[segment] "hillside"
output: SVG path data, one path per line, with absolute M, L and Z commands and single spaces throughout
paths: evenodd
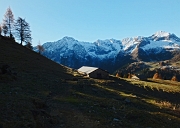
M 90 128 L 94 127 L 99 128 L 120 127 L 145 128 L 150 127 L 154 128 L 165 127 L 171 127 L 178 128 L 180 121 L 180 82 L 173 82 L 157 80 L 141 81 L 133 81 L 128 79 L 116 78 L 111 76 L 109 80 L 101 80 L 81 77 L 72 69 L 56 63 L 12 41 L 0 39 L 0 67 L 8 67 L 5 74 L 1 70 L 0 77 L 0 125 L 1 128 L 17 128 L 21 127 L 26 128 L 55 128 L 68 127 L 72 128 L 76 127 L 81 128 Z

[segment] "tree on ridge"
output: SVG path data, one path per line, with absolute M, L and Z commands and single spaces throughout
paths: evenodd
M 29 41 L 25 46 L 25 47 L 30 49 L 33 50 L 33 47 L 31 43 Z
M 5 34 L 4 32 L 5 35 L 8 34 L 9 34 L 10 37 L 12 37 L 12 31 L 14 24 L 14 16 L 10 7 L 9 7 L 6 12 L 4 16 L 3 22 L 3 26 L 5 26 L 1 29 L 6 29 L 2 31 L 7 31 L 7 33 Z
M 37 49 L 38 49 L 40 55 L 44 50 L 44 47 L 40 44 L 40 40 L 39 43 L 39 45 L 37 45 Z
M 20 42 L 21 46 L 24 41 L 26 44 L 31 42 L 32 38 L 31 37 L 31 32 L 29 24 L 24 20 L 26 19 L 23 19 L 20 17 L 19 16 L 15 23 L 15 38 L 16 36 L 19 41 L 20 39 L 21 44 Z

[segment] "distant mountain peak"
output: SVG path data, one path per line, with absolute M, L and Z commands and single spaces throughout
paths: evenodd
M 152 35 L 155 37 L 169 37 L 167 36 L 172 35 L 168 32 L 164 31 L 158 31 L 154 34 Z
M 62 38 L 62 40 L 69 41 L 77 41 L 72 37 L 66 36 Z

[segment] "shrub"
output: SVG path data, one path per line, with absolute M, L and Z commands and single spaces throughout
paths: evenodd
M 118 72 L 117 74 L 116 72 L 116 77 L 120 77 Z
M 178 81 L 177 77 L 175 76 L 173 76 L 171 80 L 172 81 Z
M 162 79 L 161 74 L 157 73 L 155 73 L 153 77 L 153 79 Z

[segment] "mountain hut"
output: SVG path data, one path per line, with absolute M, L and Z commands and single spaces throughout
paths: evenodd
M 88 77 L 100 79 L 105 79 L 109 78 L 109 72 L 105 70 L 95 67 L 82 66 L 82 67 L 78 69 L 78 72 L 88 76 Z

